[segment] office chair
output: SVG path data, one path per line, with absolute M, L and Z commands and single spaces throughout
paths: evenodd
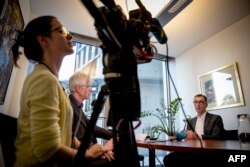
M 238 130 L 225 130 L 224 133 L 224 139 L 227 140 L 239 140 L 238 135 Z
M 139 155 L 139 161 L 142 162 L 142 167 L 144 167 L 144 156 L 143 155 Z
M 17 132 L 17 119 L 13 117 L 0 113 L 0 140 L 4 162 L 4 166 L 7 167 L 12 167 L 15 160 L 15 148 L 14 143 Z

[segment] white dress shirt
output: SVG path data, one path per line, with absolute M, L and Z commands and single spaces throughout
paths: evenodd
M 206 113 L 206 112 L 201 115 L 202 116 L 197 116 L 196 124 L 195 129 L 196 133 L 201 137 L 202 134 L 203 136 L 204 132 L 204 124 Z

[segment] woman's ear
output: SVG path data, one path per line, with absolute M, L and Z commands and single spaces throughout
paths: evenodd
M 37 38 L 38 42 L 39 42 L 41 47 L 43 48 L 47 48 L 48 44 L 47 37 L 46 37 L 43 35 L 38 35 Z

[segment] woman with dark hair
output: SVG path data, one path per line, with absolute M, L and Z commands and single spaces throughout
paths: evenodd
M 24 53 L 28 60 L 36 63 L 35 67 L 32 73 L 28 75 L 24 83 L 21 96 L 20 105 L 20 112 L 18 120 L 18 130 L 15 143 L 16 149 L 16 160 L 14 166 L 22 167 L 39 166 L 69 166 L 77 153 L 77 149 L 79 146 L 79 141 L 75 138 L 72 139 L 72 121 L 73 111 L 69 100 L 65 92 L 58 79 L 58 75 L 62 61 L 65 56 L 73 53 L 72 42 L 72 36 L 58 20 L 56 17 L 50 16 L 43 16 L 35 19 L 28 23 L 23 32 L 19 32 L 18 38 L 12 48 L 13 54 L 14 64 L 18 66 L 17 62 L 20 54 L 18 50 L 19 46 L 24 47 Z M 86 151 L 85 158 L 90 159 L 103 156 L 108 151 L 98 145 L 94 145 Z M 71 148 L 73 142 L 74 142 L 75 148 Z

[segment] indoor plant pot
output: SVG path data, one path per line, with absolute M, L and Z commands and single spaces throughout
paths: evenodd
M 157 134 L 164 133 L 170 137 L 167 138 L 171 138 L 171 136 L 175 136 L 178 130 L 176 129 L 175 125 L 176 115 L 180 107 L 181 101 L 183 99 L 179 98 L 174 98 L 176 99 L 171 100 L 168 106 L 167 107 L 163 100 L 161 102 L 161 108 L 156 108 L 155 110 L 151 111 L 145 111 L 141 113 L 141 117 L 147 117 L 151 116 L 155 117 L 159 120 L 159 124 L 152 126 L 151 129 L 154 133 L 159 133 Z

